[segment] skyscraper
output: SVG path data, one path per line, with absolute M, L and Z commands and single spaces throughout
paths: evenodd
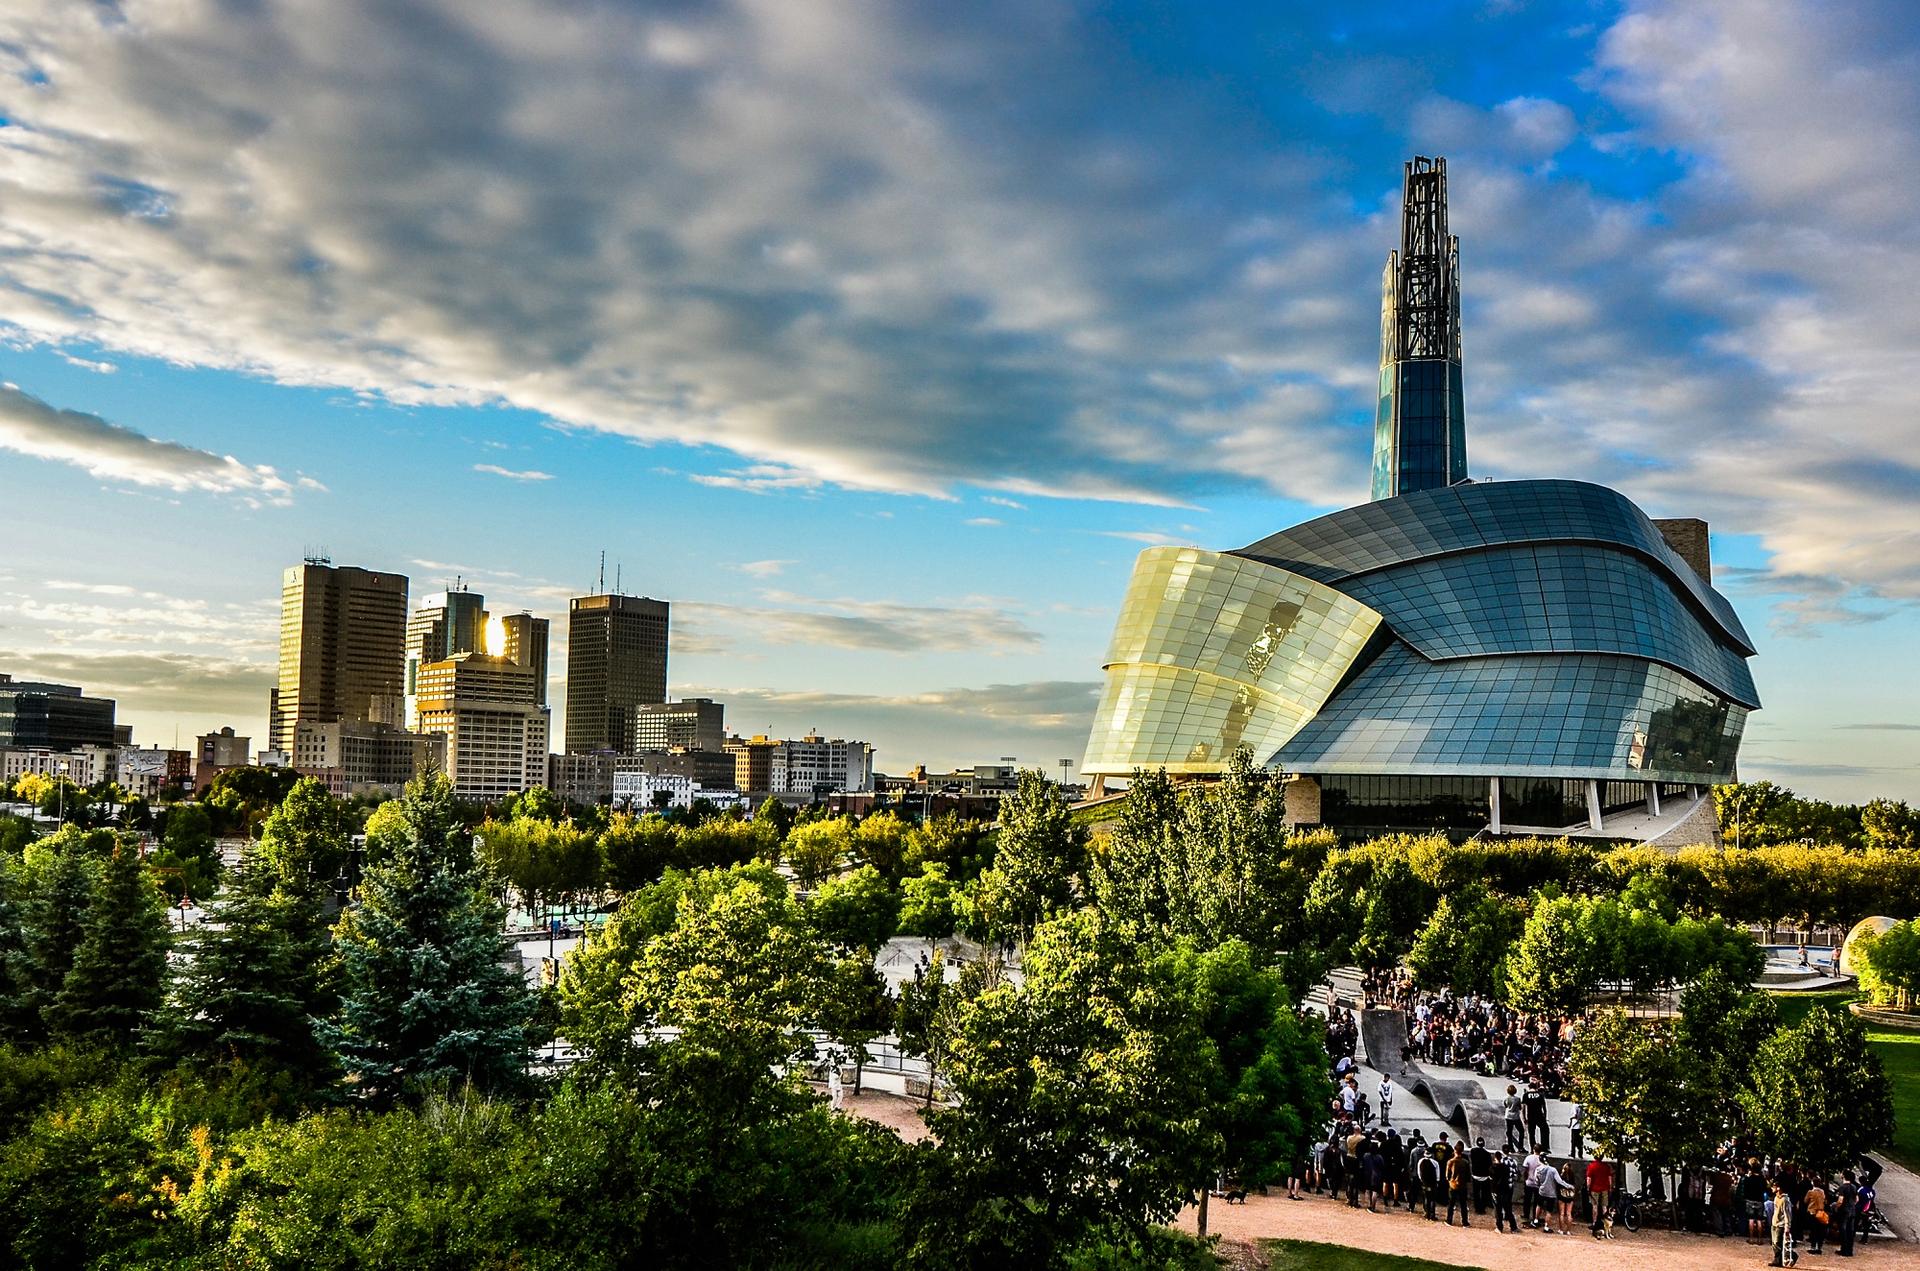
M 482 651 L 487 617 L 483 595 L 468 590 L 456 581 L 455 587 L 447 591 L 426 595 L 407 621 L 405 663 L 406 724 L 409 729 L 418 727 L 418 674 L 420 665 L 444 660 L 457 654 Z
M 417 678 L 420 730 L 445 737 L 445 766 L 457 797 L 487 803 L 548 781 L 549 712 L 535 703 L 532 672 L 504 658 L 481 653 L 460 653 L 446 659 L 422 664 Z
M 1448 233 L 1445 159 L 1416 157 L 1405 165 L 1400 250 L 1389 254 L 1383 280 L 1381 370 L 1373 462 L 1372 497 L 1376 500 L 1457 484 L 1467 479 L 1460 340 L 1458 239 Z
M 635 707 L 666 699 L 669 605 L 665 602 L 643 597 L 603 594 L 573 598 L 570 603 L 567 681 L 566 753 L 623 752 L 632 744 Z
M 269 748 L 292 753 L 297 723 L 374 720 L 396 723 L 403 695 L 408 579 L 401 575 L 333 565 L 323 557 L 313 557 L 284 571 L 278 681 L 271 697 Z
M 500 621 L 504 636 L 503 647 L 498 651 L 513 662 L 534 672 L 537 704 L 548 706 L 548 681 L 550 624 L 548 619 L 522 612 L 503 616 Z

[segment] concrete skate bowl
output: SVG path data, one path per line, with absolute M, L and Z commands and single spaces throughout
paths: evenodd
M 1482 1137 L 1491 1145 L 1499 1146 L 1505 1142 L 1504 1118 L 1499 1104 L 1486 1098 L 1480 1082 L 1471 1078 L 1439 1075 L 1430 1072 L 1412 1059 L 1402 1060 L 1408 1044 L 1404 1013 L 1390 1008 L 1359 1011 L 1361 1040 L 1370 1066 L 1389 1076 L 1427 1103 L 1445 1121 L 1462 1131 L 1467 1141 Z

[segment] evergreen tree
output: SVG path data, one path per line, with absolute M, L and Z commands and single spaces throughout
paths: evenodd
M 347 1071 L 378 1101 L 391 1101 L 411 1084 L 445 1078 L 492 1090 L 514 1085 L 523 1075 L 533 995 L 503 961 L 507 952 L 500 909 L 484 894 L 466 833 L 457 822 L 450 783 L 438 774 L 411 782 L 403 798 L 390 858 L 369 869 L 336 930 L 342 980 L 342 1001 L 336 1018 L 320 1026 L 321 1039 L 334 1047 Z
M 53 1004 L 73 965 L 85 931 L 87 916 L 93 904 L 98 866 L 94 860 L 76 849 L 33 852 L 23 899 L 25 999 L 29 1027 L 43 1036 Z M 44 849 L 50 840 L 43 840 L 34 847 Z
M 274 877 L 251 848 L 231 875 L 228 886 L 212 904 L 209 919 L 188 938 L 191 954 L 180 966 L 174 979 L 161 1046 L 169 1054 L 215 1062 L 267 1063 L 306 1077 L 319 1077 L 330 1068 L 330 1057 L 316 1039 L 309 1008 L 315 999 L 317 968 L 310 962 L 303 935 L 312 928 L 311 901 L 274 889 Z
M 32 1001 L 32 964 L 27 951 L 27 930 L 19 869 L 10 861 L 0 860 L 0 1042 L 19 1042 L 32 1039 L 39 1033 L 38 1016 Z
M 1007 942 L 1026 938 L 1041 921 L 1076 906 L 1089 871 L 1085 829 L 1075 824 L 1059 790 L 1038 770 L 1022 770 L 1015 792 L 1002 799 L 997 849 L 993 865 L 981 874 L 978 905 L 992 937 Z
M 169 930 L 160 895 L 141 858 L 137 843 L 121 842 L 106 863 L 72 966 L 51 1006 L 47 1020 L 54 1031 L 65 1037 L 113 1048 L 131 1045 L 163 1002 Z

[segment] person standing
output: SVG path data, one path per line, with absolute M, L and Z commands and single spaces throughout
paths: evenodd
M 1807 1190 L 1803 1201 L 1804 1227 L 1809 1243 L 1809 1252 L 1813 1254 L 1823 1254 L 1824 1239 L 1830 1220 L 1827 1210 L 1827 1192 L 1818 1178 Z
M 1523 1220 L 1528 1226 L 1537 1228 L 1542 1225 L 1537 1215 L 1539 1199 L 1539 1176 L 1544 1162 L 1538 1151 L 1534 1149 L 1525 1157 L 1522 1164 L 1523 1192 Z
M 1385 1170 L 1384 1156 L 1377 1141 L 1369 1139 L 1365 1145 L 1362 1160 L 1362 1167 L 1366 1180 L 1368 1213 L 1377 1212 L 1378 1202 L 1381 1196 Z
M 1492 1156 L 1485 1145 L 1484 1138 L 1476 1138 L 1474 1146 L 1468 1153 L 1468 1159 L 1473 1191 L 1474 1212 L 1484 1214 L 1491 1199 Z
M 1838 1256 L 1852 1257 L 1858 1217 L 1858 1190 L 1850 1174 L 1843 1174 L 1837 1187 L 1834 1214 L 1837 1226 Z
M 1611 1164 L 1597 1157 L 1587 1165 L 1585 1175 L 1592 1211 L 1592 1235 L 1596 1238 L 1602 1237 L 1606 1227 L 1606 1219 L 1614 1183 L 1614 1174 Z
M 1437 1193 L 1443 1178 L 1437 1152 L 1431 1151 L 1422 1154 L 1419 1159 L 1416 1174 L 1424 1203 L 1424 1217 L 1430 1221 L 1436 1220 L 1435 1208 Z
M 1772 1258 L 1767 1265 L 1771 1267 L 1782 1267 L 1786 1265 L 1786 1257 L 1791 1245 L 1794 1208 L 1791 1197 L 1779 1179 L 1775 1179 L 1772 1187 L 1771 1240 Z
M 1380 1123 L 1383 1128 L 1391 1125 L 1391 1107 L 1393 1100 L 1393 1084 L 1389 1078 L 1383 1075 L 1377 1087 L 1377 1098 L 1379 1109 Z
M 1529 1083 L 1524 1100 L 1529 1145 L 1543 1152 L 1550 1151 L 1550 1130 L 1545 1092 L 1537 1085 Z
M 1570 1153 L 1574 1158 L 1584 1157 L 1583 1129 L 1583 1113 L 1580 1103 L 1571 1104 L 1569 1119 L 1569 1128 L 1571 1139 Z
M 1359 1208 L 1358 1198 L 1365 1181 L 1363 1173 L 1362 1158 L 1366 1141 L 1365 1133 L 1356 1124 L 1344 1143 L 1345 1154 L 1344 1162 L 1347 1178 L 1347 1200 L 1349 1207 Z
M 1761 1244 L 1766 1239 L 1766 1220 L 1765 1205 L 1767 1194 L 1767 1184 L 1761 1173 L 1758 1159 L 1749 1158 L 1738 1187 L 1738 1194 L 1741 1212 L 1745 1219 L 1748 1243 Z
M 1523 1145 L 1523 1103 L 1514 1084 L 1509 1084 L 1506 1088 L 1503 1109 L 1507 1137 L 1506 1148 L 1507 1152 L 1517 1152 Z
M 1510 1234 L 1517 1233 L 1519 1225 L 1516 1220 L 1513 1205 L 1514 1193 L 1518 1183 L 1516 1162 L 1510 1153 L 1495 1153 L 1493 1164 L 1493 1194 L 1497 1232 L 1504 1230 Z
M 1446 1168 L 1448 1195 L 1446 1222 L 1451 1227 L 1455 1207 L 1459 1209 L 1462 1227 L 1471 1227 L 1469 1194 L 1470 1168 L 1466 1152 L 1457 1152 L 1448 1160 Z

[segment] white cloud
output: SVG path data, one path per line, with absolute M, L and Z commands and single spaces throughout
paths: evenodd
M 965 519 L 964 523 L 971 527 L 997 527 L 1003 525 L 1003 521 L 997 518 L 982 516 Z
M 270 466 L 246 464 L 237 459 L 154 438 L 91 414 L 54 407 L 11 384 L 0 385 L 0 448 L 37 458 L 74 465 L 103 480 L 178 491 L 200 491 L 235 495 L 253 505 L 290 503 L 292 486 Z
M 762 579 L 775 577 L 782 573 L 786 567 L 799 562 L 791 559 L 767 559 L 743 563 L 735 567 L 741 572 Z
M 476 464 L 471 466 L 473 471 L 524 482 L 541 482 L 554 480 L 553 474 L 537 470 L 514 470 L 491 464 Z

